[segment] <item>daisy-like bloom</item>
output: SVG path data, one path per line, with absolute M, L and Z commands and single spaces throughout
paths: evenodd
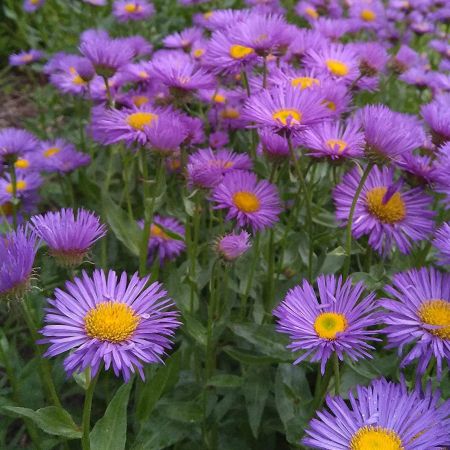
M 333 41 L 339 41 L 339 39 L 352 30 L 352 23 L 350 20 L 343 18 L 338 18 L 334 19 L 325 17 L 321 17 L 316 20 L 312 23 L 313 30 L 317 31 L 327 38 Z
M 173 114 L 163 114 L 156 120 L 150 122 L 144 129 L 147 139 L 148 146 L 154 151 L 158 152 L 166 156 L 179 150 L 180 146 L 186 139 L 188 135 L 188 131 L 182 119 Z
M 402 355 L 405 347 L 413 346 L 402 361 L 401 366 L 403 367 L 418 359 L 417 372 L 419 376 L 424 373 L 432 357 L 436 358 L 438 377 L 441 373 L 443 361 L 450 365 L 450 275 L 442 273 L 432 268 L 412 269 L 403 273 L 399 273 L 394 276 L 392 286 L 388 286 L 384 289 L 390 298 L 383 298 L 380 304 L 389 312 L 383 315 L 383 320 L 387 325 L 384 331 L 388 335 L 389 348 L 398 348 L 399 355 Z
M 37 138 L 31 133 L 23 129 L 11 128 L 0 129 L 0 159 L 3 161 L 13 161 L 28 152 L 31 152 L 36 149 L 38 142 Z
M 251 247 L 250 238 L 250 234 L 245 231 L 241 231 L 240 233 L 231 233 L 223 236 L 217 239 L 214 246 L 216 252 L 224 261 L 229 262 L 234 261 L 244 254 Z
M 196 14 L 193 18 L 194 23 L 211 31 L 223 30 L 246 20 L 251 13 L 251 11 L 247 9 L 243 10 L 235 9 L 225 9 L 221 10 L 208 11 L 202 14 Z
M 116 18 L 119 22 L 126 22 L 131 20 L 135 21 L 142 20 L 148 18 L 154 14 L 155 10 L 154 5 L 146 0 L 115 0 L 113 6 L 113 13 Z
M 326 106 L 329 113 L 332 117 L 338 118 L 344 112 L 349 111 L 352 97 L 347 86 L 342 83 L 337 83 L 330 79 L 328 80 L 321 80 L 319 88 L 322 96 L 323 96 L 323 104 Z
M 272 71 L 271 72 L 268 78 L 269 83 L 272 84 L 282 85 L 288 83 L 297 88 L 301 90 L 308 89 L 312 89 L 316 88 L 320 86 L 322 80 L 315 75 L 314 71 L 307 71 L 295 69 L 291 66 L 286 64 Z
M 37 238 L 35 234 L 30 232 L 28 228 L 20 227 L 15 231 L 12 231 L 1 237 L 0 242 L 0 298 L 21 298 L 28 288 L 32 274 L 34 262 L 37 250 Z
M 364 135 L 355 124 L 351 122 L 345 126 L 338 122 L 322 122 L 306 130 L 302 137 L 302 143 L 308 150 L 308 154 L 315 157 L 320 158 L 326 157 L 335 160 L 343 158 L 357 158 L 362 156 L 365 142 Z
M 268 90 L 264 89 L 259 93 L 249 98 L 244 105 L 243 113 L 243 117 L 247 120 L 261 126 L 270 127 L 279 131 L 283 130 L 288 131 L 300 130 L 306 126 L 311 125 L 330 116 L 329 111 L 324 104 L 324 99 L 319 90 L 314 89 L 300 90 L 290 85 L 278 86 Z
M 24 12 L 31 13 L 36 11 L 44 5 L 45 1 L 46 0 L 24 0 L 23 5 Z
M 288 143 L 285 137 L 280 136 L 280 135 L 268 128 L 265 128 L 258 130 L 258 132 L 260 139 L 260 144 L 258 148 L 258 152 L 264 153 L 269 159 L 277 161 L 282 160 L 289 158 L 290 153 Z
M 213 73 L 236 74 L 251 67 L 257 62 L 258 58 L 253 48 L 237 44 L 233 39 L 229 31 L 215 31 L 209 42 L 204 56 L 202 60 L 203 65 L 209 68 Z
M 405 387 L 400 384 L 395 384 L 384 379 L 374 380 L 368 387 L 357 386 L 356 391 L 356 396 L 350 391 L 348 395 L 349 403 L 340 397 L 334 397 L 328 396 L 326 402 L 329 410 L 319 411 L 306 430 L 306 436 L 303 440 L 304 445 L 313 448 L 323 450 L 374 450 L 378 449 L 395 450 L 424 450 L 439 449 L 447 446 L 449 442 L 448 428 L 448 416 L 449 406 L 448 402 L 437 407 L 435 395 L 430 400 L 430 395 L 423 397 L 418 391 L 408 392 Z
M 145 128 L 158 118 L 162 111 L 160 108 L 156 108 L 145 103 L 143 106 L 120 110 L 101 107 L 94 108 L 92 112 L 92 117 L 90 129 L 94 140 L 104 145 L 109 145 L 123 141 L 129 146 L 136 144 L 144 145 L 147 141 L 147 137 L 145 132 Z
M 21 66 L 33 63 L 40 60 L 43 55 L 41 51 L 34 49 L 26 51 L 22 51 L 18 53 L 12 54 L 9 57 L 9 66 Z
M 56 172 L 65 173 L 70 172 L 79 167 L 84 166 L 89 164 L 91 160 L 90 156 L 76 150 L 74 145 L 62 139 L 57 139 L 53 141 L 47 141 L 40 143 L 36 153 L 32 156 L 34 156 L 33 160 L 40 170 L 48 172 Z
M 294 61 L 298 58 L 302 59 L 308 51 L 313 50 L 320 50 L 321 48 L 329 43 L 328 39 L 324 37 L 321 33 L 316 30 L 305 29 L 303 28 L 301 29 L 297 29 L 295 33 L 293 33 L 292 39 L 287 50 L 286 56 L 289 61 Z
M 305 351 L 293 364 L 297 364 L 308 358 L 313 362 L 320 362 L 323 375 L 327 361 L 335 352 L 341 361 L 345 355 L 355 361 L 361 358 L 372 358 L 368 351 L 374 348 L 367 342 L 379 340 L 372 336 L 378 332 L 366 329 L 378 323 L 374 293 L 364 296 L 365 286 L 361 281 L 353 286 L 350 277 L 344 283 L 341 277 L 337 278 L 333 275 L 320 275 L 317 280 L 318 297 L 312 285 L 306 280 L 289 291 L 285 298 L 273 312 L 277 320 L 277 332 L 288 334 L 292 343 L 287 347 L 294 351 Z
M 413 153 L 407 153 L 402 155 L 399 161 L 396 161 L 396 165 L 409 174 L 408 181 L 414 185 L 424 185 L 422 184 L 432 185 L 436 181 L 438 181 L 439 175 L 438 177 L 439 172 L 433 162 L 433 158 L 430 156 L 417 155 Z
M 133 49 L 128 43 L 118 39 L 113 39 L 99 35 L 97 32 L 96 34 L 85 36 L 80 45 L 79 49 L 83 56 L 89 59 L 93 65 L 97 74 L 105 78 L 109 78 L 113 76 L 119 68 L 123 67 L 131 61 L 135 55 Z
M 212 188 L 221 183 L 225 175 L 236 170 L 252 170 L 252 159 L 246 154 L 240 154 L 224 149 L 219 150 L 215 152 L 211 149 L 202 149 L 189 156 L 187 167 L 188 178 L 189 184 L 204 188 Z
M 129 46 L 133 52 L 135 58 L 136 57 L 147 56 L 151 54 L 153 50 L 152 44 L 141 35 L 134 35 L 125 37 L 117 38 L 117 40 L 125 45 Z
M 379 1 L 369 0 L 371 1 L 366 1 L 352 2 L 349 12 L 351 18 L 357 21 L 358 25 L 362 26 L 364 28 L 378 28 L 384 25 L 385 17 L 384 5 Z
M 185 233 L 185 226 L 173 217 L 154 215 L 153 222 L 150 227 L 150 236 L 148 246 L 148 260 L 150 265 L 154 261 L 157 256 L 161 265 L 168 261 L 175 259 L 187 248 L 184 241 Z M 142 229 L 144 225 L 144 221 L 137 222 Z
M 357 239 L 364 235 L 368 235 L 368 244 L 381 255 L 387 256 L 395 243 L 401 253 L 408 253 L 413 242 L 426 239 L 433 230 L 433 223 L 434 211 L 430 210 L 432 199 L 419 188 L 408 189 L 404 188 L 402 180 L 394 181 L 394 168 L 385 167 L 381 169 L 374 167 L 367 178 L 357 202 L 352 225 L 352 234 Z M 342 182 L 333 190 L 333 197 L 336 207 L 336 218 L 345 225 L 348 218 L 353 198 L 361 179 L 361 174 L 357 167 L 344 176 Z
M 257 176 L 251 172 L 240 170 L 235 170 L 225 176 L 222 181 L 214 190 L 212 196 L 212 200 L 217 203 L 215 209 L 228 209 L 226 220 L 236 219 L 239 226 L 244 227 L 251 227 L 254 232 L 262 230 L 273 226 L 278 220 L 278 216 L 281 211 L 280 199 L 276 187 L 272 184 L 265 180 L 258 181 Z
M 182 53 L 180 54 L 169 54 L 164 58 L 160 57 L 152 61 L 151 73 L 155 78 L 159 79 L 162 83 L 170 88 L 174 88 L 178 91 L 185 92 L 200 89 L 206 89 L 213 88 L 216 83 L 214 76 L 196 64 L 186 55 Z
M 229 136 L 227 132 L 219 131 L 217 131 L 210 134 L 208 141 L 209 144 L 212 149 L 221 149 L 226 146 L 229 142 Z
M 357 54 L 359 62 L 359 69 L 362 74 L 368 76 L 374 76 L 384 70 L 387 64 L 389 56 L 385 48 L 377 42 L 358 42 L 350 45 Z
M 308 2 L 300 0 L 296 5 L 295 8 L 295 13 L 309 22 L 312 23 L 317 20 L 320 16 L 320 15 L 318 11 L 312 2 Z
M 402 45 L 394 58 L 391 63 L 391 65 L 395 71 L 400 73 L 404 72 L 410 68 L 422 66 L 426 65 L 426 61 L 424 61 L 423 56 L 419 55 L 415 50 L 406 45 Z
M 16 197 L 21 200 L 26 199 L 35 193 L 35 191 L 42 185 L 42 179 L 38 173 L 32 172 L 17 171 L 16 184 Z M 13 201 L 13 185 L 9 175 L 4 175 L 4 178 L 0 178 L 0 205 Z
M 89 211 L 82 209 L 75 211 L 72 209 L 63 209 L 56 212 L 49 212 L 43 215 L 32 216 L 30 220 L 37 235 L 48 245 L 51 254 L 60 265 L 68 267 L 75 267 L 82 263 L 85 257 L 94 243 L 106 234 L 106 227 L 100 221 L 99 217 Z
M 440 264 L 446 265 L 450 265 L 450 222 L 446 222 L 436 231 L 433 243 L 434 247 L 438 250 L 438 259 Z
M 438 146 L 450 140 L 450 109 L 448 105 L 450 104 L 450 93 L 445 93 L 435 98 L 432 102 L 421 107 L 421 114 L 427 124 L 431 130 L 434 144 Z
M 411 116 L 393 111 L 384 105 L 367 105 L 357 111 L 355 118 L 357 123 L 361 126 L 364 132 L 366 143 L 366 152 L 368 157 L 380 160 L 399 160 L 402 155 L 411 152 L 425 141 L 425 134 L 421 124 L 415 116 Z
M 322 73 L 331 77 L 336 80 L 342 80 L 346 82 L 350 82 L 356 79 L 359 74 L 357 54 L 349 47 L 342 44 L 329 44 L 331 45 L 324 46 L 319 50 L 313 50 L 309 51 L 304 59 L 305 66 L 309 68 L 314 69 L 319 73 Z
M 40 332 L 44 337 L 39 343 L 50 345 L 44 356 L 53 357 L 65 352 L 71 351 L 64 361 L 64 367 L 68 375 L 90 368 L 94 377 L 104 362 L 105 371 L 112 367 L 116 376 L 122 374 L 126 383 L 136 370 L 144 380 L 143 364 L 148 363 L 161 363 L 163 358 L 172 345 L 171 339 L 179 325 L 178 312 L 173 309 L 173 303 L 160 283 L 156 282 L 146 287 L 150 277 L 140 278 L 135 273 L 129 281 L 124 271 L 119 278 L 114 271 L 105 272 L 97 269 L 90 278 L 84 270 L 82 277 L 66 282 L 65 291 L 56 288 L 53 299 L 48 299 L 50 306 L 46 311 L 45 320 L 46 324 Z
M 186 51 L 189 51 L 195 42 L 201 40 L 203 35 L 203 31 L 197 27 L 191 27 L 179 32 L 177 32 L 167 36 L 163 39 L 163 43 L 165 47 L 170 48 L 178 49 L 182 49 Z

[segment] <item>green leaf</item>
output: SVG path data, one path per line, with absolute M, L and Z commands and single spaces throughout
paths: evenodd
M 271 382 L 270 377 L 269 368 L 265 367 L 257 367 L 253 366 L 247 373 L 245 379 L 243 388 L 249 420 L 250 427 L 255 438 L 258 437 L 261 421 L 269 391 L 269 387 Z
M 266 365 L 278 362 L 278 358 L 267 357 L 269 356 L 258 355 L 253 352 L 243 350 L 239 350 L 232 347 L 224 347 L 224 351 L 232 358 L 239 362 L 250 365 Z
M 225 374 L 221 374 L 212 377 L 208 382 L 208 385 L 219 388 L 233 388 L 240 387 L 243 383 L 243 379 L 236 375 Z
M 69 439 L 80 439 L 82 434 L 78 426 L 77 426 L 68 412 L 62 408 L 51 406 L 40 409 L 36 411 L 28 408 L 6 406 L 1 409 L 13 415 L 31 419 L 36 425 L 46 433 L 63 437 Z
M 198 343 L 202 346 L 206 348 L 207 340 L 207 334 L 205 326 L 196 318 L 192 315 L 185 312 L 183 315 L 183 319 L 184 325 L 183 330 Z
M 135 221 L 131 220 L 125 212 L 117 205 L 116 205 L 108 195 L 104 194 L 103 193 L 102 200 L 107 220 L 113 232 L 119 241 L 121 241 L 135 256 L 139 256 L 139 249 L 142 231 Z
M 132 380 L 119 388 L 108 406 L 104 415 L 95 425 L 90 434 L 91 449 L 125 450 L 126 443 L 127 421 L 127 407 L 132 384 Z
M 167 360 L 165 365 L 158 368 L 153 378 L 149 380 L 147 380 L 140 392 L 137 404 L 136 412 L 138 419 L 142 421 L 147 420 L 159 400 L 163 394 L 165 392 L 176 384 L 179 377 L 181 358 L 181 352 L 176 352 L 169 358 Z
M 200 422 L 203 418 L 203 410 L 197 403 L 193 402 L 182 402 L 172 401 L 167 404 L 161 404 L 158 408 L 161 414 L 175 421 L 186 423 L 193 423 Z

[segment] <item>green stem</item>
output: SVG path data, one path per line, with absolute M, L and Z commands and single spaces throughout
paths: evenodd
M 208 304 L 208 312 L 207 335 L 207 345 L 205 371 L 205 377 L 206 383 L 211 377 L 215 369 L 215 350 L 213 340 L 212 338 L 218 297 L 218 279 L 219 275 L 218 264 L 218 259 L 213 262 L 210 284 L 210 296 Z
M 345 248 L 346 258 L 343 271 L 343 278 L 346 279 L 349 273 L 351 260 L 352 234 L 352 229 L 353 219 L 356 207 L 357 202 L 359 198 L 365 183 L 374 165 L 374 162 L 369 162 L 364 172 L 363 173 L 360 181 L 354 196 L 352 202 L 348 218 L 348 221 L 346 229 L 346 244 Z
M 27 298 L 24 298 L 21 303 L 26 323 L 27 324 L 38 359 L 39 365 L 39 372 L 42 384 L 45 388 L 49 399 L 53 405 L 62 408 L 62 405 L 59 399 L 51 374 L 50 366 L 47 359 L 43 355 L 43 351 L 36 342 L 40 339 L 32 314 L 27 304 Z
M 267 86 L 267 59 L 266 55 L 263 59 L 263 84 L 262 86 L 264 90 Z
M 242 71 L 241 74 L 242 84 L 243 84 L 247 94 L 247 98 L 251 96 L 251 92 L 249 83 L 247 75 L 248 74 L 244 71 Z
M 319 409 L 320 409 L 324 401 L 328 388 L 333 371 L 331 361 L 329 361 L 326 367 L 325 373 L 323 376 L 320 371 L 320 365 L 317 369 L 317 376 L 315 390 L 315 394 L 314 399 L 312 405 L 312 415 Z
M 267 287 L 266 298 L 266 306 L 265 310 L 269 315 L 272 307 L 274 296 L 274 279 L 275 257 L 274 234 L 274 230 L 272 227 L 269 232 L 269 242 L 267 259 L 268 261 Z
M 12 208 L 13 220 L 13 224 L 14 230 L 17 226 L 17 178 L 14 161 L 9 164 L 9 172 L 10 176 L 12 201 L 11 200 Z
M 334 375 L 335 381 L 334 379 L 335 389 L 335 395 L 338 396 L 340 391 L 340 363 L 336 352 L 334 352 L 333 357 L 333 367 Z
M 83 450 L 90 450 L 90 427 L 92 404 L 95 387 L 97 383 L 101 369 L 99 367 L 96 377 L 92 378 L 86 391 L 82 416 L 82 438 L 81 438 Z
M 192 239 L 191 244 L 191 248 L 189 254 L 190 263 L 189 266 L 190 290 L 190 298 L 191 312 L 193 312 L 193 308 L 197 291 L 196 267 L 197 257 L 197 252 L 199 237 L 199 233 L 201 214 L 200 194 L 201 193 L 197 192 L 194 197 L 194 210 L 192 218 L 192 231 L 191 235 Z
M 110 108 L 114 108 L 114 103 L 111 92 L 109 83 L 108 78 L 103 76 L 102 78 L 103 78 L 105 86 L 107 99 L 108 107 Z
M 310 192 L 307 185 L 305 178 L 301 169 L 299 161 L 295 153 L 291 138 L 289 135 L 287 138 L 290 155 L 293 161 L 296 172 L 305 201 L 306 227 L 308 231 L 309 239 L 308 266 L 307 271 L 307 277 L 310 282 L 312 279 L 312 272 L 313 250 L 313 243 L 312 210 Z
M 259 259 L 259 253 L 260 235 L 261 234 L 257 233 L 254 239 L 253 248 L 253 257 L 251 262 L 250 269 L 245 290 L 241 298 L 240 317 L 241 320 L 244 320 L 247 314 L 247 305 L 248 299 L 253 282 L 254 275 L 256 266 Z

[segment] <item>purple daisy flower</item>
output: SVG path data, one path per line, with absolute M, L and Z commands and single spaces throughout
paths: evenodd
M 9 55 L 9 66 L 21 66 L 33 63 L 41 59 L 43 55 L 41 51 L 34 49 L 26 51 L 22 51 L 18 53 Z
M 258 181 L 257 176 L 253 173 L 241 170 L 234 170 L 225 176 L 222 181 L 214 190 L 212 196 L 212 200 L 217 203 L 215 209 L 228 209 L 226 220 L 236 219 L 240 227 L 250 226 L 254 232 L 272 227 L 278 220 L 278 216 L 281 211 L 280 199 L 277 190 L 276 186 L 265 180 Z
M 405 189 L 401 180 L 395 181 L 393 168 L 382 167 L 381 171 L 378 167 L 373 167 L 363 187 L 356 205 L 352 227 L 352 234 L 357 239 L 364 235 L 369 235 L 368 244 L 381 255 L 388 256 L 394 243 L 402 253 L 409 253 L 413 242 L 426 239 L 433 230 L 433 219 L 435 212 L 430 210 L 432 199 L 421 188 Z M 344 226 L 348 218 L 353 198 L 361 179 L 361 171 L 355 168 L 344 176 L 342 182 L 333 189 L 333 197 L 336 208 L 336 217 Z
M 75 214 L 74 209 L 63 209 L 56 212 L 49 212 L 44 215 L 38 215 L 34 216 L 30 219 L 36 233 L 48 246 L 51 254 L 61 266 L 75 267 L 81 264 L 94 243 L 106 234 L 106 227 L 100 221 L 99 217 L 92 213 L 83 209 L 77 210 Z
M 450 265 L 450 222 L 446 222 L 436 231 L 433 243 L 434 247 L 438 250 L 439 263 L 443 265 Z
M 129 281 L 125 271 L 119 278 L 114 271 L 105 272 L 97 269 L 90 278 L 84 270 L 82 276 L 66 283 L 66 291 L 56 289 L 54 299 L 48 299 L 50 306 L 46 311 L 45 325 L 41 332 L 44 337 L 39 343 L 50 345 L 44 356 L 53 357 L 70 350 L 72 352 L 64 359 L 64 368 L 69 376 L 75 372 L 80 373 L 87 368 L 91 368 L 91 376 L 95 377 L 103 362 L 107 371 L 111 366 L 116 376 L 123 375 L 125 382 L 129 381 L 131 374 L 137 370 L 144 380 L 143 363 L 161 363 L 166 351 L 172 347 L 171 339 L 180 324 L 177 311 L 173 310 L 173 303 L 160 283 L 155 282 L 146 287 L 150 277 L 140 278 L 135 273 Z
M 332 41 L 337 41 L 341 38 L 346 34 L 353 31 L 354 26 L 353 22 L 347 19 L 343 18 L 334 18 L 321 17 L 311 23 L 313 30 L 319 32 L 324 37 Z M 331 45 L 327 42 L 327 46 Z M 343 60 L 338 60 L 341 62 Z
M 450 102 L 450 93 L 446 93 L 435 98 L 432 102 L 421 107 L 421 114 L 427 124 L 431 130 L 434 144 L 438 146 L 450 140 L 450 110 L 449 106 Z
M 328 44 L 329 42 L 321 33 L 316 30 L 305 29 L 304 28 L 300 29 L 297 29 L 293 36 L 287 51 L 287 59 L 295 61 L 299 58 L 301 59 L 311 50 L 320 50 L 324 46 Z
M 31 133 L 23 129 L 11 128 L 5 128 L 0 130 L 0 160 L 7 160 L 12 159 L 14 160 L 28 152 L 31 152 L 35 150 L 38 144 L 37 138 Z
M 115 0 L 113 6 L 113 14 L 119 22 L 126 22 L 131 20 L 135 21 L 142 20 L 148 18 L 154 14 L 155 10 L 154 5 L 146 0 Z
M 271 127 L 276 130 L 298 130 L 313 124 L 330 116 L 329 111 L 323 103 L 324 99 L 319 90 L 314 89 L 300 90 L 290 85 L 278 86 L 268 90 L 263 90 L 259 93 L 249 98 L 244 106 L 243 113 L 243 117 L 249 121 L 261 126 Z
M 18 199 L 22 200 L 26 199 L 34 194 L 36 190 L 42 185 L 42 179 L 38 173 L 33 172 L 29 173 L 22 171 L 18 171 L 16 179 L 16 194 Z M 9 175 L 4 175 L 4 178 L 0 178 L 0 204 L 4 204 L 13 201 L 13 186 Z
M 384 379 L 374 380 L 369 387 L 356 386 L 356 399 L 352 392 L 348 393 L 349 403 L 341 397 L 334 397 L 328 396 L 326 401 L 329 411 L 325 410 L 319 411 L 306 430 L 306 436 L 302 442 L 309 447 L 322 450 L 366 450 L 378 448 L 397 450 L 424 450 L 439 449 L 449 444 L 448 425 L 448 402 L 438 406 L 428 397 L 421 396 L 418 391 L 408 392 L 405 387 L 400 384 L 395 384 Z M 440 419 L 445 416 L 445 420 Z
M 363 156 L 363 151 L 365 142 L 363 133 L 359 131 L 359 127 L 352 122 L 344 126 L 338 122 L 323 122 L 306 130 L 302 137 L 302 143 L 308 150 L 308 154 L 318 158 L 327 157 L 333 160 L 345 158 L 357 158 Z
M 29 285 L 38 244 L 36 235 L 25 228 L 21 226 L 16 231 L 12 231 L 1 237 L 0 242 L 0 297 L 11 298 L 22 298 Z
M 267 128 L 259 129 L 258 132 L 260 139 L 260 144 L 258 148 L 258 152 L 265 154 L 269 159 L 277 161 L 278 160 L 284 160 L 290 157 L 290 153 L 288 143 L 285 137 L 281 136 L 272 130 Z
M 57 139 L 53 141 L 46 141 L 41 143 L 38 148 L 34 158 L 40 170 L 47 172 L 53 172 L 68 173 L 82 166 L 85 166 L 89 164 L 91 160 L 90 156 L 76 150 L 74 145 L 62 139 Z
M 189 160 L 187 166 L 188 178 L 189 184 L 203 188 L 213 188 L 220 184 L 226 174 L 236 170 L 252 170 L 252 159 L 246 154 L 240 154 L 224 149 L 219 150 L 215 152 L 211 149 L 202 149 L 189 156 Z
M 161 265 L 169 261 L 177 258 L 181 253 L 185 251 L 186 247 L 184 240 L 185 234 L 185 227 L 176 219 L 172 217 L 164 217 L 159 215 L 155 215 L 150 228 L 150 235 L 148 247 L 148 259 L 150 264 L 158 257 Z M 144 221 L 139 221 L 138 224 L 143 229 Z M 179 240 L 173 237 L 174 234 L 179 236 Z M 170 232 L 172 236 L 167 233 Z
M 86 36 L 81 42 L 79 49 L 83 56 L 89 59 L 93 65 L 97 74 L 105 78 L 110 78 L 115 74 L 118 69 L 123 67 L 131 61 L 135 55 L 133 50 L 127 42 L 124 42 L 118 39 L 113 39 L 106 37 L 102 37 L 98 33 L 92 35 Z
M 411 152 L 425 141 L 425 134 L 421 124 L 416 117 L 396 112 L 391 110 L 384 105 L 367 105 L 357 111 L 355 118 L 356 123 L 361 126 L 364 132 L 366 143 L 366 152 L 368 156 L 384 160 L 388 159 L 399 160 L 400 156 L 406 153 Z
M 217 239 L 214 246 L 216 252 L 224 261 L 229 262 L 233 262 L 241 256 L 251 248 L 251 243 L 249 242 L 250 234 L 245 231 L 241 231 L 240 233 L 231 233 L 223 236 Z
M 188 131 L 182 119 L 176 115 L 171 113 L 159 116 L 157 120 L 152 121 L 149 125 L 145 126 L 144 129 L 147 139 L 148 146 L 154 151 L 158 152 L 166 156 L 171 153 L 178 151 L 181 145 L 186 139 L 188 135 Z
M 277 332 L 288 334 L 292 342 L 288 347 L 293 351 L 305 351 L 293 364 L 297 364 L 309 357 L 312 362 L 320 362 L 323 375 L 327 361 L 335 351 L 341 362 L 346 355 L 355 361 L 361 358 L 372 358 L 368 351 L 374 348 L 367 342 L 379 340 L 373 336 L 378 331 L 366 329 L 379 323 L 374 293 L 364 296 L 365 286 L 361 281 L 353 286 L 350 277 L 344 283 L 341 277 L 337 278 L 333 275 L 322 275 L 317 278 L 318 297 L 313 287 L 307 280 L 290 290 L 285 298 L 273 312 L 277 320 Z
M 399 355 L 403 354 L 404 346 L 413 346 L 402 361 L 401 366 L 403 367 L 418 359 L 417 374 L 422 376 L 432 357 L 436 357 L 438 377 L 441 373 L 443 360 L 450 366 L 450 275 L 441 273 L 433 268 L 423 268 L 418 270 L 414 269 L 394 275 L 392 285 L 384 288 L 390 298 L 383 298 L 380 303 L 388 312 L 382 316 L 387 325 L 384 331 L 387 335 L 389 343 L 388 348 L 398 348 Z
M 46 0 L 24 0 L 23 4 L 23 8 L 25 12 L 30 13 L 34 12 L 41 8 L 44 4 Z
M 202 29 L 195 27 L 191 27 L 179 32 L 177 32 L 167 36 L 163 39 L 163 43 L 165 47 L 170 48 L 178 49 L 182 49 L 188 52 L 195 42 L 201 40 L 203 35 Z
M 304 63 L 306 67 L 313 69 L 336 80 L 342 80 L 346 82 L 350 82 L 356 79 L 359 75 L 357 54 L 349 47 L 342 44 L 331 44 L 321 48 L 320 50 L 310 50 L 304 59 Z
M 130 47 L 133 53 L 134 57 L 148 56 L 152 53 L 153 49 L 152 44 L 141 35 L 134 35 L 125 37 L 117 38 L 117 42 L 118 41 L 125 45 Z
M 351 45 L 357 54 L 359 63 L 360 73 L 368 76 L 373 76 L 383 71 L 387 64 L 389 56 L 385 48 L 377 42 L 358 42 Z

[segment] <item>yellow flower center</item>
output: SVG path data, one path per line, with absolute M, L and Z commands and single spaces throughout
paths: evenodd
M 226 101 L 226 97 L 224 95 L 220 94 L 215 94 L 213 97 L 213 101 L 217 102 L 218 103 L 225 103 Z
M 399 192 L 397 192 L 386 202 L 383 200 L 387 191 L 387 187 L 376 187 L 367 192 L 366 197 L 367 206 L 370 213 L 378 218 L 381 222 L 391 224 L 398 222 L 404 219 L 406 215 L 406 209 L 405 204 Z
M 140 320 L 131 307 L 124 303 L 112 301 L 106 301 L 100 303 L 94 308 L 88 311 L 84 318 L 85 329 L 88 336 L 102 341 L 106 341 L 116 343 L 120 343 L 129 339 L 135 331 L 138 325 Z
M 420 318 L 425 324 L 440 327 L 433 329 L 428 329 L 429 332 L 435 336 L 448 340 L 450 339 L 450 302 L 440 299 L 433 299 L 422 304 L 419 309 L 418 314 Z
M 155 237 L 160 238 L 165 240 L 170 239 L 168 235 L 164 232 L 162 228 L 155 224 L 152 224 L 150 229 L 150 233 L 151 237 Z
M 30 0 L 30 3 L 34 5 L 38 4 L 39 2 L 39 0 Z
M 338 313 L 334 313 L 328 312 L 319 314 L 316 319 L 314 325 L 314 329 L 319 337 L 325 339 L 334 340 L 337 334 L 342 332 L 346 330 L 347 326 L 347 321 L 345 315 Z
M 11 216 L 13 213 L 13 206 L 11 202 L 6 202 L 1 205 L 0 206 L 0 212 L 6 216 Z
M 279 121 L 284 125 L 292 124 L 296 124 L 300 123 L 302 116 L 302 114 L 298 111 L 294 109 L 282 109 L 277 111 L 276 111 L 272 116 L 275 121 Z
M 29 160 L 23 158 L 19 158 L 15 163 L 15 167 L 19 169 L 27 169 L 30 165 L 30 164 Z
M 141 5 L 139 5 L 133 2 L 129 2 L 131 3 L 127 3 L 124 7 L 125 12 L 130 13 L 136 13 L 141 12 L 142 8 Z
M 353 436 L 350 443 L 350 450 L 405 450 L 399 435 L 395 431 L 385 428 L 377 426 L 367 426 L 359 429 Z
M 231 57 L 235 59 L 242 59 L 248 56 L 253 53 L 255 53 L 253 49 L 249 47 L 238 45 L 232 45 L 230 48 L 229 52 Z
M 147 79 L 149 78 L 149 74 L 146 71 L 142 70 L 138 72 L 138 76 L 143 79 Z
M 56 147 L 52 147 L 50 148 L 49 148 L 43 152 L 44 157 L 49 158 L 57 154 L 61 151 L 60 148 Z
M 209 19 L 212 17 L 213 13 L 213 11 L 207 11 L 209 12 L 205 12 L 203 15 L 204 19 L 208 20 Z
M 145 126 L 150 124 L 153 120 L 157 119 L 158 115 L 148 112 L 138 112 L 132 114 L 128 116 L 126 120 L 127 124 L 136 130 L 143 130 Z
M 298 87 L 302 90 L 309 88 L 315 85 L 320 85 L 320 83 L 318 79 L 311 77 L 298 77 L 294 79 L 292 79 L 291 84 L 294 87 Z
M 193 56 L 196 58 L 200 58 L 205 52 L 205 50 L 201 48 L 199 48 L 193 51 Z
M 307 7 L 306 9 L 305 7 L 305 13 L 313 19 L 317 19 L 319 16 L 319 15 L 315 8 L 311 7 Z
M 333 111 L 336 111 L 336 106 L 335 102 L 326 100 L 321 104 L 323 104 L 329 109 Z
M 16 184 L 16 191 L 21 191 L 25 190 L 27 186 L 27 182 L 23 180 L 18 180 Z M 6 191 L 11 194 L 13 193 L 13 187 L 12 183 L 9 183 L 6 187 Z
M 326 65 L 329 71 L 333 74 L 340 77 L 346 76 L 349 72 L 349 67 L 344 62 L 334 59 L 327 59 L 326 61 Z
M 72 82 L 76 85 L 82 85 L 86 84 L 86 81 L 82 79 L 80 75 L 79 75 L 74 67 L 69 67 L 69 72 L 73 75 Z
M 139 107 L 149 102 L 149 98 L 145 96 L 133 96 L 132 99 L 133 104 L 138 107 Z
M 363 9 L 361 12 L 360 16 L 362 20 L 369 22 L 371 22 L 375 20 L 376 18 L 376 14 L 373 10 L 367 9 Z
M 340 139 L 330 139 L 326 141 L 327 146 L 332 150 L 334 150 L 337 146 L 338 154 L 341 154 L 347 147 L 347 143 L 344 141 Z
M 260 202 L 258 198 L 254 193 L 246 191 L 238 191 L 233 196 L 233 202 L 238 209 L 243 212 L 247 213 L 251 213 L 259 211 L 260 207 Z
M 237 109 L 230 107 L 228 107 L 221 111 L 220 116 L 225 119 L 237 119 L 240 117 L 240 113 Z
M 21 57 L 22 62 L 31 62 L 33 59 L 33 55 L 30 53 L 26 54 Z

